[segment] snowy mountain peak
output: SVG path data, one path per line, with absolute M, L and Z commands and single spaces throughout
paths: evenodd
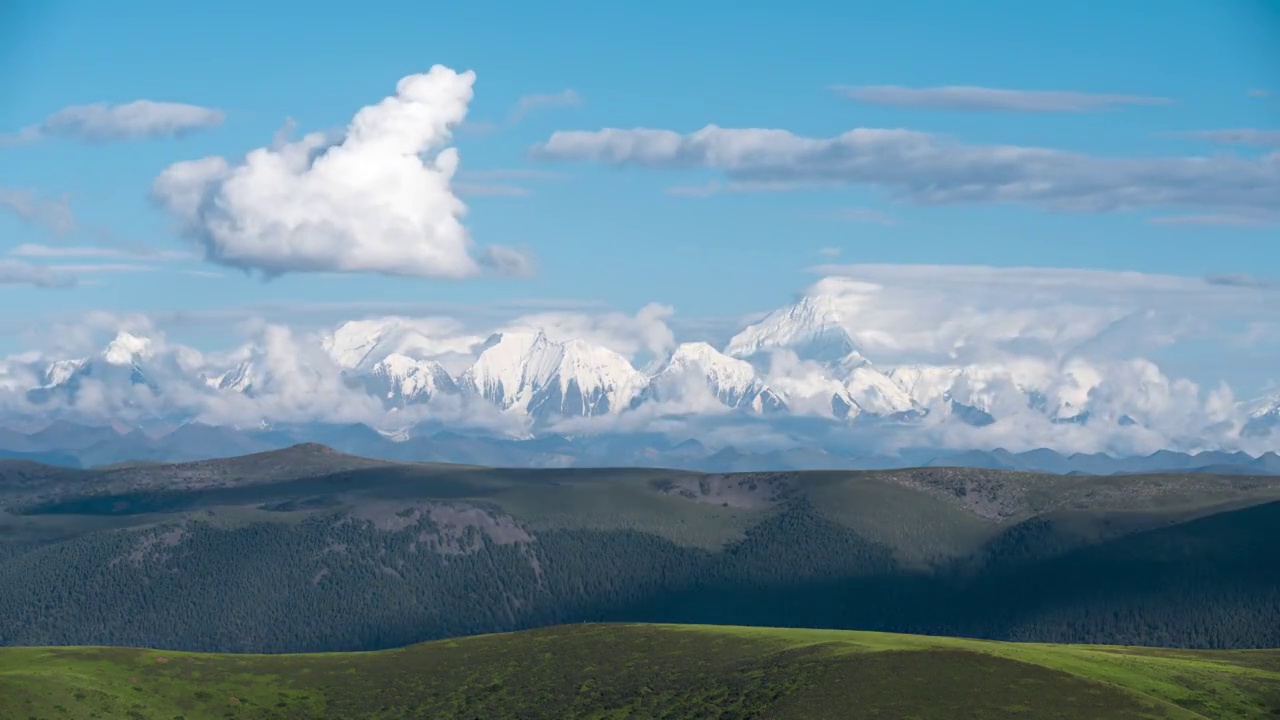
M 86 363 L 86 359 L 76 359 L 74 360 L 57 360 L 50 364 L 44 373 L 44 387 L 54 387 L 62 385 L 70 381 L 73 377 Z
M 1280 417 L 1280 392 L 1274 392 L 1252 403 L 1249 412 L 1249 418 L 1254 419 L 1269 416 L 1275 416 Z
M 339 367 L 346 369 L 355 369 L 361 365 L 378 344 L 382 337 L 394 324 L 388 319 L 351 321 L 344 323 L 323 338 L 322 345 Z
M 795 351 L 801 358 L 823 362 L 833 362 L 858 351 L 851 325 L 857 306 L 848 296 L 837 292 L 806 295 L 793 305 L 772 312 L 759 322 L 745 328 L 729 341 L 726 352 L 733 357 L 747 357 L 763 352 L 785 348 Z
M 391 405 L 401 405 L 428 401 L 442 393 L 456 393 L 459 389 L 454 380 L 438 362 L 430 360 L 420 360 L 393 352 L 377 363 L 367 375 L 361 378 L 366 390 Z
M 468 352 L 478 339 L 458 334 L 455 328 L 443 326 L 438 322 L 393 317 L 352 321 L 344 323 L 322 338 L 321 345 L 339 368 L 360 373 L 368 373 L 379 363 L 390 355 L 397 354 L 417 359 L 428 359 L 452 352 Z
M 911 395 L 886 374 L 864 362 L 860 364 L 855 364 L 844 380 L 844 384 L 849 394 L 863 410 L 879 415 L 892 416 L 919 410 L 920 406 Z
M 1242 430 L 1244 436 L 1265 436 L 1280 430 L 1280 392 L 1275 392 L 1251 404 L 1248 413 L 1248 418 Z
M 764 412 L 782 410 L 786 402 L 759 378 L 754 367 L 747 361 L 725 355 L 704 341 L 680 344 L 673 352 L 665 366 L 650 382 L 647 396 L 662 401 L 688 399 L 691 395 L 708 394 L 726 407 Z
M 490 338 L 474 364 L 462 376 L 459 383 L 506 410 L 523 410 L 535 417 L 548 417 L 552 415 L 589 416 L 618 411 L 626 407 L 645 380 L 623 355 L 578 339 L 560 343 L 550 340 L 543 332 L 501 332 Z
M 245 394 L 250 396 L 254 395 L 254 386 L 257 379 L 256 367 L 252 361 L 247 360 L 238 364 L 230 370 L 226 372 L 207 379 L 207 383 L 215 389 Z

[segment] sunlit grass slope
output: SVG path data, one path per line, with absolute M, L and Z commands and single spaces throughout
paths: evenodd
M 1280 718 L 1280 651 L 1199 652 L 1092 646 L 1020 644 L 860 632 L 660 625 L 578 625 L 442 641 L 382 652 L 304 655 L 211 655 L 114 648 L 0 648 L 0 717 L 7 719 L 112 718 L 199 720 L 205 718 L 430 718 L 477 720 L 695 718 L 741 719 L 904 718 L 951 720 L 958 718 Z

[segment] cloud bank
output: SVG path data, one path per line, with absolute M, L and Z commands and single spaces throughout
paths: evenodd
M 146 138 L 175 137 L 221 125 L 226 115 L 220 110 L 191 104 L 145 100 L 138 100 L 122 104 L 98 103 L 65 107 L 49 116 L 39 125 L 29 126 L 14 134 L 4 136 L 5 144 L 32 142 L 44 137 L 62 137 L 88 142 L 105 142 Z
M 910 108 L 973 111 L 992 111 L 1038 113 L 1081 113 L 1128 105 L 1165 105 L 1173 102 L 1167 98 L 1122 94 L 1109 94 L 1063 91 L 1039 91 L 1013 90 L 971 86 L 953 86 L 918 88 L 890 85 L 841 86 L 832 87 L 834 91 L 843 96 L 863 103 Z
M 530 152 L 533 157 L 547 161 L 572 161 L 673 170 L 711 169 L 721 172 L 729 182 L 874 186 L 896 198 L 923 204 L 1021 204 L 1059 211 L 1100 213 L 1153 208 L 1192 208 L 1270 212 L 1280 205 L 1280 152 L 1252 158 L 1237 156 L 1123 158 L 1097 156 L 1035 147 L 969 144 L 930 133 L 898 129 L 854 129 L 833 137 L 812 138 L 777 129 L 732 129 L 710 125 L 692 133 L 647 128 L 557 132 Z

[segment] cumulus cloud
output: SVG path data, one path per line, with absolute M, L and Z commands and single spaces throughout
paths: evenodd
M 74 231 L 78 224 L 66 197 L 55 200 L 43 198 L 32 192 L 10 188 L 0 188 L 0 208 L 6 209 L 25 221 L 37 224 L 59 235 L 65 235 Z
M 1124 158 L 1098 156 L 1034 147 L 968 144 L 930 133 L 898 129 L 854 129 L 832 138 L 801 137 L 785 130 L 723 128 L 712 125 L 691 133 L 647 128 L 557 132 L 530 152 L 534 158 L 550 161 L 580 161 L 675 170 L 705 168 L 720 171 L 729 182 L 840 184 L 878 187 L 898 198 L 926 204 L 1025 204 L 1059 211 L 1108 212 L 1147 208 L 1176 207 L 1268 211 L 1280 205 L 1280 153 L 1251 158 L 1237 156 Z
M 434 278 L 464 278 L 480 273 L 489 259 L 503 270 L 511 265 L 512 253 L 496 249 L 482 250 L 479 259 L 462 219 L 467 210 L 451 185 L 460 161 L 456 149 L 447 146 L 453 129 L 465 119 L 475 75 L 435 65 L 429 72 L 403 77 L 396 86 L 396 94 L 359 110 L 340 139 L 315 132 L 293 142 L 278 137 L 274 146 L 251 151 L 237 164 L 218 156 L 178 163 L 167 168 L 153 184 L 153 196 L 181 221 L 186 232 L 203 246 L 210 261 L 274 276 L 292 272 L 362 272 Z
M 1167 98 L 1127 94 L 1113 94 L 1064 91 L 1038 91 L 1014 90 L 972 86 L 953 86 L 914 88 L 895 85 L 866 85 L 862 86 L 835 86 L 833 90 L 843 96 L 863 103 L 911 108 L 974 111 L 994 111 L 1040 113 L 1079 113 L 1100 110 L 1118 106 L 1168 105 L 1173 101 Z
M 145 100 L 138 100 L 122 104 L 98 103 L 65 107 L 51 115 L 38 125 L 27 127 L 17 133 L 4 136 L 6 144 L 30 142 L 46 136 L 65 137 L 91 142 L 104 142 L 130 139 L 180 136 L 194 131 L 216 127 L 224 121 L 225 113 L 220 110 L 191 104 Z

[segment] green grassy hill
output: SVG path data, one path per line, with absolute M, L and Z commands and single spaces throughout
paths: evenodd
M 0 650 L 0 717 L 45 720 L 103 718 L 186 720 L 234 718 L 429 718 L 441 720 L 612 720 L 654 718 L 797 720 L 895 718 L 954 720 L 960 718 L 1059 718 L 1115 719 L 1273 718 L 1280 714 L 1280 651 L 1176 651 L 1104 646 L 1017 644 L 878 633 L 705 626 L 578 625 L 440 641 L 381 652 L 302 655 L 210 655 L 113 648 L 11 648 Z

